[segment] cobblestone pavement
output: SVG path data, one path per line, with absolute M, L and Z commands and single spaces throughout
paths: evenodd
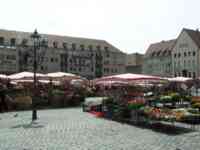
M 191 132 L 183 134 L 175 135 L 170 135 L 153 131 L 149 129 L 144 129 L 103 119 L 96 118 L 90 114 L 81 112 L 83 111 L 79 108 L 72 108 L 68 109 L 44 110 L 38 112 L 39 118 L 38 123 L 30 124 L 31 116 L 31 111 L 20 112 L 16 112 L 6 113 L 0 114 L 0 150 L 176 150 L 176 148 L 183 150 L 200 150 L 200 132 Z

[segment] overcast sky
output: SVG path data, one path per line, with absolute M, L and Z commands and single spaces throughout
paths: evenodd
M 6 29 L 32 32 L 36 27 L 40 33 L 44 33 L 66 35 L 71 36 L 93 38 L 106 40 L 123 51 L 129 53 L 137 52 L 144 53 L 148 47 L 150 43 L 176 38 L 182 29 L 183 27 L 195 29 L 200 27 L 200 1 L 196 0 L 17 0 L 1 0 L 0 11 L 0 20 L 1 18 L 0 28 Z

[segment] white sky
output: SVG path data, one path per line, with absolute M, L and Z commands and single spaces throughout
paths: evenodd
M 37 28 L 40 33 L 58 34 L 71 36 L 93 38 L 106 40 L 123 51 L 129 53 L 137 52 L 144 53 L 148 47 L 150 43 L 176 38 L 182 29 L 183 27 L 196 29 L 196 28 L 200 27 L 200 0 L 1 0 L 0 11 L 0 17 L 1 19 L 0 28 L 14 30 L 18 30 L 30 32 Z

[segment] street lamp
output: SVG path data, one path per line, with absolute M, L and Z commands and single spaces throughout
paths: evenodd
M 36 29 L 35 30 L 33 34 L 31 34 L 31 38 L 33 39 L 33 51 L 34 49 L 33 56 L 33 64 L 34 80 L 34 89 L 32 103 L 32 121 L 37 120 L 37 112 L 35 100 L 37 95 L 36 93 L 37 87 L 37 81 L 36 77 L 37 67 L 37 49 L 39 49 L 40 45 L 40 40 L 41 36 L 38 33 Z

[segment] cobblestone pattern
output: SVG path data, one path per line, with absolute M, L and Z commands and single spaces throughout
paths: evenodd
M 171 136 L 166 134 L 155 132 L 151 130 L 147 129 L 143 129 L 103 119 L 96 118 L 88 113 L 83 113 L 81 109 L 77 108 L 72 109 L 44 110 L 38 112 L 39 118 L 38 124 L 34 125 L 30 125 L 31 115 L 31 111 L 21 112 L 17 112 L 18 116 L 15 116 L 16 112 L 0 114 L 0 150 L 176 150 L 176 148 L 183 150 L 200 150 L 200 132 L 192 132 L 179 135 Z

